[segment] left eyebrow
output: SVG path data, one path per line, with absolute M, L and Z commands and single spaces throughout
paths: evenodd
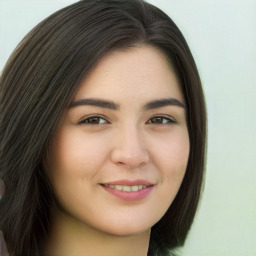
M 167 106 L 177 106 L 185 109 L 186 108 L 184 103 L 183 103 L 177 99 L 173 98 L 164 98 L 162 99 L 154 100 L 147 103 L 143 108 L 143 110 L 150 110 Z

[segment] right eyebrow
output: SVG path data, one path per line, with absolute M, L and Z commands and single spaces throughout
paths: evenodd
M 105 108 L 113 110 L 118 110 L 120 109 L 120 105 L 112 101 L 102 100 L 103 99 L 86 98 L 87 99 L 83 99 L 72 102 L 69 108 L 73 108 L 79 106 L 88 105 L 95 106 L 103 108 Z

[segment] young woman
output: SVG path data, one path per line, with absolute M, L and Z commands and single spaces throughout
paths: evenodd
M 0 205 L 0 227 L 4 235 L 9 255 L 81 256 L 128 255 L 138 256 L 149 255 L 171 255 L 173 248 L 183 245 L 194 218 L 200 196 L 204 167 L 206 127 L 205 104 L 199 76 L 191 53 L 180 31 L 170 18 L 159 9 L 141 0 L 84 0 L 62 9 L 40 23 L 24 38 L 10 58 L 1 76 L 0 96 L 1 115 L 0 176 L 5 185 L 5 192 Z

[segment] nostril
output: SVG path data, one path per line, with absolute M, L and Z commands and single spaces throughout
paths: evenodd
M 124 166 L 129 169 L 133 168 L 135 168 L 126 163 L 122 162 L 118 162 L 118 164 Z
M 118 161 L 116 162 L 117 164 L 126 168 L 131 169 L 140 167 L 144 166 L 147 162 L 148 161 L 144 159 L 132 158 L 128 158 L 130 159 L 126 159 L 123 161 Z
M 111 161 L 121 167 L 122 166 L 128 168 L 135 168 L 140 167 L 146 164 L 149 160 L 149 153 L 146 146 L 142 140 L 141 142 L 138 138 L 131 141 L 132 138 L 129 137 L 129 140 L 124 136 L 126 138 L 117 140 L 114 145 L 111 152 Z

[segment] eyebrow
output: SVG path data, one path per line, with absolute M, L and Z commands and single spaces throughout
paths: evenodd
M 177 106 L 185 109 L 185 104 L 178 100 L 179 99 L 173 98 L 162 98 L 164 99 L 153 100 L 147 103 L 143 108 L 143 110 L 150 110 L 167 106 Z
M 112 101 L 102 100 L 104 99 L 87 98 L 88 99 L 83 99 L 76 101 L 72 102 L 69 108 L 71 108 L 79 106 L 88 105 L 95 106 L 103 108 L 105 108 L 113 110 L 119 110 L 120 108 L 119 104 L 116 103 Z
M 87 105 L 99 107 L 113 110 L 117 110 L 121 109 L 119 104 L 112 101 L 94 98 L 86 98 L 88 99 L 83 99 L 72 102 L 69 108 L 73 108 L 74 107 Z M 177 106 L 185 109 L 185 104 L 184 104 L 180 101 L 178 99 L 172 98 L 162 98 L 164 99 L 159 99 L 150 101 L 143 106 L 143 110 L 145 111 L 163 107 L 168 106 Z

